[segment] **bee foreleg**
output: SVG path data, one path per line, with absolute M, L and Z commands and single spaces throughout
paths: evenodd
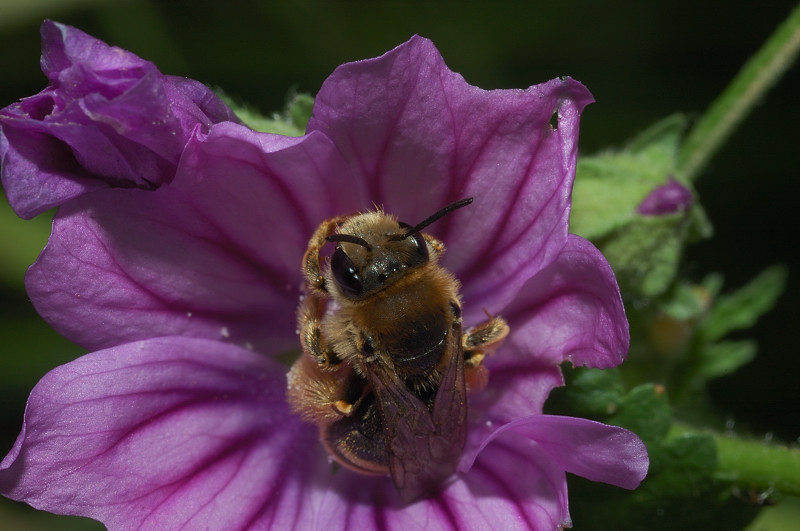
M 307 354 L 323 369 L 337 365 L 340 361 L 331 348 L 325 344 L 321 331 L 321 323 L 326 307 L 326 301 L 313 294 L 308 294 L 303 298 L 298 311 L 298 329 L 303 352 Z
M 337 226 L 346 220 L 349 216 L 340 216 L 326 220 L 319 225 L 309 241 L 308 247 L 303 257 L 302 264 L 303 273 L 308 287 L 311 292 L 327 294 L 328 291 L 325 285 L 325 279 L 320 266 L 320 258 L 319 254 L 320 250 L 327 242 L 326 238 L 335 232 Z

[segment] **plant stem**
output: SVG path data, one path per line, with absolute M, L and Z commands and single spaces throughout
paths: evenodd
M 727 138 L 760 100 L 769 88 L 777 81 L 793 62 L 800 48 L 800 5 L 798 5 L 756 54 L 745 65 L 739 73 L 690 131 L 679 153 L 679 171 L 686 179 L 693 180 L 705 166 Z
M 800 496 L 800 449 L 749 439 L 744 439 L 734 436 L 721 434 L 705 430 L 699 430 L 681 424 L 672 426 L 671 435 L 679 435 L 689 433 L 702 433 L 711 435 L 717 444 L 718 475 L 740 486 L 763 491 L 774 488 L 784 494 Z

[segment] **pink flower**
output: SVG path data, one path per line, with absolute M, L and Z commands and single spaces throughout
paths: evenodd
M 559 363 L 611 368 L 623 361 L 629 343 L 628 327 L 614 275 L 604 258 L 589 242 L 567 233 L 580 110 L 592 99 L 584 87 L 571 79 L 559 79 L 523 90 L 482 91 L 448 69 L 432 42 L 416 37 L 381 57 L 340 66 L 320 88 L 307 135 L 296 138 L 253 132 L 231 121 L 192 131 L 173 177 L 156 189 L 104 188 L 74 198 L 59 209 L 47 247 L 27 275 L 27 289 L 38 311 L 57 331 L 94 352 L 52 371 L 32 390 L 21 435 L 0 466 L 0 493 L 52 512 L 90 516 L 115 529 L 225 528 L 328 529 L 555 529 L 570 525 L 565 472 L 634 489 L 647 473 L 648 457 L 640 438 L 625 430 L 581 419 L 542 415 L 542 405 L 551 389 L 563 383 Z M 298 355 L 295 316 L 302 280 L 299 265 L 309 237 L 323 219 L 379 206 L 413 224 L 450 202 L 474 196 L 474 202 L 428 228 L 449 247 L 441 262 L 462 282 L 464 321 L 467 327 L 485 319 L 484 310 L 506 317 L 512 330 L 504 345 L 485 362 L 490 372 L 488 388 L 470 397 L 468 442 L 459 471 L 437 496 L 405 505 L 389 477 L 368 477 L 331 465 L 313 426 L 290 413 L 285 399 L 287 354 Z

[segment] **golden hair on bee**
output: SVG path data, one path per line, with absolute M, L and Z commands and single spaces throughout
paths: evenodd
M 497 347 L 509 331 L 503 319 L 494 317 L 466 332 L 462 332 L 460 285 L 453 275 L 437 263 L 446 248 L 442 242 L 422 230 L 442 217 L 472 203 L 472 198 L 451 203 L 413 227 L 379 210 L 324 220 L 311 238 L 302 262 L 307 292 L 298 309 L 298 325 L 303 353 L 289 372 L 287 398 L 292 411 L 318 426 L 321 440 L 330 454 L 341 464 L 357 472 L 390 475 L 403 498 L 409 500 L 431 493 L 455 471 L 467 434 L 467 382 L 486 382 L 486 369 L 480 364 L 486 352 Z M 320 251 L 328 242 L 336 245 L 326 265 L 321 262 Z

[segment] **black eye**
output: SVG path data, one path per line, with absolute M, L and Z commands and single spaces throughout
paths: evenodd
M 419 253 L 423 259 L 423 261 L 427 261 L 429 257 L 427 245 L 420 232 L 414 232 L 411 236 L 417 244 Z
M 413 239 L 417 246 L 418 254 L 417 261 L 421 258 L 420 263 L 424 263 L 429 259 L 429 255 L 427 245 L 423 237 L 419 231 L 408 234 L 406 237 Z M 412 226 L 404 222 L 399 222 L 400 229 L 410 229 Z
M 353 263 L 344 251 L 338 246 L 331 257 L 331 270 L 335 280 L 343 294 L 355 297 L 362 295 L 363 286 L 361 278 Z

